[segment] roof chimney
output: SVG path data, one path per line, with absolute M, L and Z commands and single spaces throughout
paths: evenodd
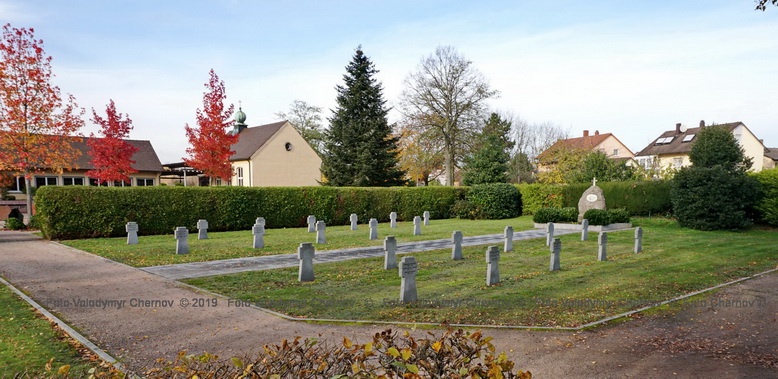
M 704 128 L 705 126 L 705 121 L 703 120 L 701 120 L 699 126 L 701 127 L 699 128 Z
M 681 125 L 683 124 L 679 123 L 676 123 L 675 132 L 676 134 L 680 134 L 681 132 Z
M 583 133 L 583 137 L 588 137 L 589 135 L 589 130 L 584 130 Z
M 597 136 L 595 135 L 599 135 L 599 131 L 597 130 L 596 129 L 594 135 Z

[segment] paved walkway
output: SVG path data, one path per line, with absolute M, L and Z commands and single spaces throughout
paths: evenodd
M 211 261 L 155 266 L 142 268 L 142 270 L 170 279 L 176 280 L 180 279 L 219 275 L 250 271 L 259 271 L 278 268 L 295 267 L 300 264 L 296 253 L 267 256 L 249 257 Z M 314 263 L 322 263 L 363 258 L 380 257 L 384 255 L 384 250 L 383 246 L 366 247 L 319 251 L 315 253 Z M 398 244 L 396 254 L 404 254 L 452 248 L 452 239 L 439 239 Z M 478 236 L 464 237 L 462 246 L 472 246 L 502 244 L 504 240 L 503 234 L 491 234 Z M 529 230 L 527 231 L 514 232 L 513 241 L 546 237 L 543 230 Z M 554 235 L 581 233 L 578 231 L 557 231 Z

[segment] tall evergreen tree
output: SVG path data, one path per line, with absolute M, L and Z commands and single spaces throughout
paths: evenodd
M 465 160 L 464 175 L 463 179 L 465 185 L 471 185 L 489 183 L 503 183 L 508 181 L 508 163 L 510 159 L 510 150 L 514 147 L 514 142 L 510 140 L 509 134 L 511 129 L 511 122 L 503 119 L 496 113 L 492 113 L 485 122 L 480 140 L 475 145 L 471 154 Z
M 392 186 L 405 184 L 404 173 L 398 168 L 398 138 L 392 135 L 392 127 L 387 120 L 388 109 L 382 95 L 382 86 L 373 76 L 378 72 L 373 64 L 364 54 L 359 46 L 352 60 L 346 68 L 347 72 L 343 77 L 344 85 L 337 85 L 337 105 L 330 120 L 330 127 L 325 136 L 325 154 L 323 158 L 322 169 L 327 185 L 338 186 Z

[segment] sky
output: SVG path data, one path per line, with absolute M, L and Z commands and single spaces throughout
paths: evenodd
M 196 109 L 203 107 L 202 98 L 210 68 L 224 81 L 229 104 L 241 104 L 250 127 L 277 121 L 276 113 L 287 110 L 295 99 L 323 108 L 326 119 L 335 105 L 336 85 L 342 84 L 346 67 L 359 44 L 375 65 L 389 106 L 396 106 L 406 77 L 439 46 L 453 45 L 501 94 L 488 102 L 491 110 L 510 113 L 532 123 L 553 122 L 579 137 L 584 130 L 612 133 L 636 153 L 678 122 L 693 128 L 702 120 L 719 123 L 741 121 L 769 147 L 778 147 L 778 6 L 755 12 L 752 0 L 549 1 L 365 0 L 292 1 L 282 0 L 161 1 L 133 0 L 0 0 L 0 24 L 34 29 L 51 60 L 56 83 L 64 93 L 73 94 L 90 117 L 93 108 L 102 114 L 110 99 L 133 120 L 132 139 L 150 140 L 163 163 L 180 162 L 188 145 L 183 126 L 195 125 Z M 98 131 L 86 116 L 85 135 Z M 393 109 L 389 122 L 399 121 L 400 113 Z

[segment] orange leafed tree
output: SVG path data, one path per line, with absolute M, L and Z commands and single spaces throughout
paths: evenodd
M 101 127 L 100 133 L 101 138 L 92 138 L 86 142 L 90 149 L 89 154 L 92 158 L 90 162 L 94 168 L 86 173 L 89 177 L 95 178 L 101 183 L 115 181 L 125 182 L 129 181 L 129 175 L 138 171 L 131 166 L 136 162 L 131 158 L 139 149 L 125 140 L 132 129 L 132 120 L 126 115 L 117 112 L 114 101 L 110 100 L 106 108 L 106 118 L 101 118 L 93 108 L 93 122 Z
M 49 170 L 60 173 L 65 169 L 75 168 L 74 162 L 80 153 L 70 145 L 71 136 L 83 125 L 83 109 L 78 107 L 73 96 L 68 95 L 63 102 L 59 87 L 52 85 L 51 57 L 45 56 L 42 40 L 35 40 L 33 28 L 14 28 L 8 23 L 3 28 L 0 44 L 0 170 L 25 177 L 26 188 L 30 189 L 30 180 L 33 175 Z M 32 207 L 32 196 L 27 196 L 27 214 L 31 217 Z
M 184 158 L 184 162 L 192 168 L 202 171 L 213 183 L 214 179 L 219 178 L 228 182 L 232 176 L 232 169 L 229 159 L 235 152 L 231 150 L 231 145 L 238 141 L 238 135 L 231 135 L 227 129 L 233 125 L 232 115 L 234 107 L 230 105 L 225 108 L 224 101 L 226 97 L 224 84 L 212 69 L 210 73 L 210 81 L 204 85 L 207 89 L 203 96 L 204 109 L 197 109 L 197 128 L 192 128 L 187 124 L 185 128 L 190 147 L 186 151 L 190 158 Z

